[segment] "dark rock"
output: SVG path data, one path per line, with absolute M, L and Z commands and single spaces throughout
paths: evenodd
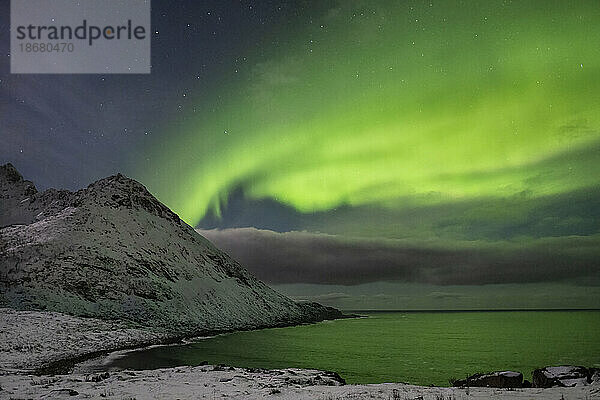
M 346 385 L 346 382 L 344 378 L 343 378 L 337 373 L 333 371 L 324 371 L 322 374 L 327 377 L 334 381 L 338 382 L 341 385 Z
M 22 176 L 18 171 L 11 163 L 7 163 L 7 164 L 0 166 L 0 177 L 11 183 L 16 183 L 24 181 Z
M 109 372 L 105 372 L 103 373 L 95 375 L 87 376 L 86 376 L 85 380 L 89 382 L 99 382 L 104 380 L 110 377 L 110 376 Z
M 269 370 L 262 368 L 245 368 L 244 370 L 249 373 L 267 373 L 271 370 Z
M 532 374 L 533 382 L 533 387 L 539 388 L 562 387 L 571 387 L 579 385 L 586 385 L 590 383 L 590 372 L 587 368 L 579 366 L 554 366 L 534 370 Z
M 530 388 L 532 387 L 532 383 L 530 381 L 526 380 L 524 380 L 522 384 L 522 388 Z
M 463 380 L 455 380 L 451 381 L 452 385 L 456 387 L 482 387 L 505 388 L 518 388 L 522 387 L 523 381 L 523 376 L 521 372 L 507 371 L 498 371 L 489 373 L 472 375 Z
M 63 388 L 61 389 L 54 390 L 60 395 L 61 394 L 66 394 L 70 396 L 76 396 L 80 393 L 75 390 L 67 388 Z
M 314 302 L 308 302 L 304 303 L 300 303 L 300 306 L 303 307 L 305 313 L 311 320 L 316 321 L 320 321 L 324 320 L 344 318 L 345 317 L 341 311 L 332 307 L 322 305 L 318 303 Z
M 235 369 L 234 367 L 223 364 L 220 364 L 213 367 L 213 371 L 234 371 Z

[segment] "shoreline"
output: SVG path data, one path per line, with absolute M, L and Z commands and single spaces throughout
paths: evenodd
M 69 373 L 76 364 L 108 355 L 114 352 L 139 350 L 153 346 L 162 346 L 184 344 L 199 338 L 216 336 L 238 332 L 315 324 L 321 321 L 298 323 L 280 323 L 267 326 L 250 326 L 234 329 L 212 330 L 203 330 L 192 333 L 174 333 L 151 327 L 144 327 L 129 321 L 117 320 L 103 320 L 91 317 L 79 317 L 52 311 L 17 310 L 10 308 L 0 307 L 0 323 L 4 328 L 0 335 L 0 341 L 3 345 L 0 349 L 0 353 L 7 353 L 8 358 L 13 360 L 12 366 L 5 356 L 0 364 L 0 373 L 44 375 Z M 88 332 L 111 332 L 113 337 L 85 343 L 80 343 L 85 350 L 73 354 L 52 347 L 57 342 L 64 342 L 66 338 L 60 338 L 61 334 L 68 334 L 62 326 L 66 326 L 77 334 L 84 335 Z M 48 348 L 46 353 L 33 354 L 34 361 L 30 367 L 16 366 L 19 362 L 17 354 L 19 347 L 25 353 L 39 347 L 40 342 L 44 342 Z M 49 341 L 45 338 L 33 335 L 41 325 L 55 342 Z M 364 316 L 344 314 L 338 319 L 359 318 Z M 32 341 L 35 343 L 14 343 L 20 339 L 26 342 Z M 38 320 L 43 324 L 36 324 L 33 320 Z M 81 338 L 80 342 L 86 342 L 85 338 Z M 11 325 L 16 328 L 11 330 Z
M 115 353 L 126 353 L 144 350 L 155 347 L 184 345 L 199 340 L 239 332 L 299 326 L 315 324 L 324 321 L 316 321 L 297 324 L 279 324 L 272 326 L 254 327 L 216 331 L 204 331 L 200 334 L 187 335 L 167 336 L 164 340 L 147 342 L 143 342 L 130 346 L 106 350 L 99 350 L 95 352 L 83 354 L 79 356 L 54 361 L 47 365 L 34 370 L 34 375 L 61 375 L 68 374 L 79 365 L 95 359 L 106 358 Z M 358 316 L 354 317 L 344 317 L 338 319 L 353 318 L 367 318 L 363 316 Z
M 358 313 L 371 313 L 375 314 L 380 313 L 467 313 L 496 312 L 563 312 L 567 311 L 569 312 L 592 311 L 600 311 L 600 308 L 544 308 L 520 309 L 451 309 L 445 310 L 427 309 L 419 310 L 421 309 L 403 310 L 384 310 L 386 309 L 368 310 L 363 309 L 355 310 L 344 310 L 341 312 Z
M 429 387 L 400 383 L 348 384 L 335 373 L 310 369 L 289 368 L 272 370 L 209 365 L 185 366 L 148 370 L 124 370 L 105 372 L 85 372 L 85 362 L 124 352 L 135 351 L 152 346 L 176 345 L 204 335 L 171 337 L 126 323 L 76 317 L 54 312 L 32 311 L 18 311 L 4 308 L 0 310 L 1 323 L 4 329 L 0 333 L 0 398 L 42 398 L 80 395 L 95 398 L 133 398 L 137 399 L 168 398 L 190 399 L 199 397 L 212 398 L 217 394 L 221 397 L 247 399 L 258 399 L 270 396 L 282 399 L 355 399 L 366 398 L 399 399 L 481 399 L 492 397 L 499 399 L 543 399 L 549 396 L 567 399 L 590 399 L 600 395 L 600 385 L 595 384 L 570 388 L 522 388 L 516 389 Z M 230 330 L 219 334 L 228 334 L 236 331 Z

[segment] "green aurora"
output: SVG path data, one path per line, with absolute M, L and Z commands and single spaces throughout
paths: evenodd
M 259 48 L 240 55 L 247 60 L 238 70 L 225 71 L 219 88 L 200 94 L 192 117 L 182 122 L 175 116 L 168 126 L 171 140 L 153 143 L 145 153 L 156 168 L 135 173 L 159 198 L 193 226 L 209 213 L 219 214 L 232 190 L 241 188 L 248 199 L 272 199 L 303 213 L 327 212 L 340 208 L 372 207 L 394 216 L 413 209 L 427 210 L 446 205 L 460 208 L 462 204 L 479 203 L 480 216 L 470 212 L 472 220 L 519 218 L 519 210 L 497 208 L 502 202 L 517 203 L 530 210 L 554 197 L 587 190 L 600 184 L 600 78 L 600 7 L 598 1 L 511 1 L 420 2 L 340 2 L 316 15 L 301 15 L 293 26 L 278 26 Z M 344 230 L 330 225 L 330 231 Z M 383 227 L 380 235 L 389 236 Z

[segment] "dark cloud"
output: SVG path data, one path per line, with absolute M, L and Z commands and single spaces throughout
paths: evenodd
M 428 294 L 426 296 L 431 297 L 437 299 L 458 299 L 466 297 L 464 295 L 460 293 L 448 292 L 435 291 Z
M 334 301 L 336 300 L 347 299 L 351 297 L 349 294 L 345 293 L 337 292 L 333 292 L 335 293 L 330 293 L 314 296 L 311 298 L 315 301 Z
M 281 203 L 271 198 L 257 199 L 252 199 L 247 197 L 242 187 L 238 186 L 229 193 L 226 201 L 220 206 L 222 213 L 219 217 L 210 211 L 200 222 L 197 227 L 203 229 L 208 229 L 240 227 L 256 227 L 260 229 L 266 229 L 281 232 L 293 230 L 299 230 L 303 223 L 310 219 L 313 214 L 303 214 L 296 210 L 292 207 Z
M 351 285 L 379 281 L 398 281 L 427 283 L 441 285 L 472 285 L 506 283 L 547 282 L 599 276 L 600 271 L 598 256 L 600 245 L 600 236 L 534 239 L 530 239 L 519 242 L 412 242 L 401 240 L 377 239 L 349 239 L 332 235 L 303 232 L 280 233 L 252 228 L 239 228 L 220 230 L 198 230 L 201 234 L 234 257 L 261 279 L 270 283 L 313 283 Z

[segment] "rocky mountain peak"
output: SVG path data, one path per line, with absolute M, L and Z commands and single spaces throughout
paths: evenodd
M 0 168 L 0 178 L 4 179 L 10 182 L 16 182 L 21 181 L 24 179 L 23 178 L 17 170 L 11 163 L 6 163 L 8 164 L 1 165 Z
M 24 179 L 14 166 L 9 163 L 0 166 L 0 227 L 4 226 L 32 221 L 32 214 L 36 211 L 28 207 L 29 201 L 38 195 L 37 189 L 33 183 Z
M 15 191 L 22 192 L 23 194 L 30 195 L 37 193 L 37 189 L 36 189 L 34 184 L 30 181 L 25 180 L 15 167 L 10 163 L 6 163 L 8 164 L 0 165 L 0 184 L 2 188 L 8 191 L 9 188 Z
M 76 192 L 51 188 L 39 193 L 34 184 L 24 178 L 11 163 L 0 166 L 0 227 L 15 224 L 27 224 L 58 213 L 67 207 L 78 207 L 84 205 L 92 207 L 109 207 L 115 209 L 123 208 L 143 210 L 153 215 L 165 218 L 178 225 L 182 223 L 178 216 L 154 197 L 142 184 L 120 173 L 99 180 Z
M 89 185 L 87 188 L 76 193 L 78 197 L 82 202 L 91 201 L 100 205 L 114 208 L 123 207 L 141 209 L 159 217 L 166 218 L 176 223 L 180 223 L 179 217 L 167 207 L 159 201 L 148 191 L 144 185 L 120 173 L 101 179 Z
M 250 274 L 238 263 L 201 236 L 158 200 L 141 183 L 120 174 L 101 179 L 76 193 L 51 189 L 28 196 L 13 189 L 27 184 L 13 166 L 2 167 L 0 193 L 4 197 L 0 205 L 0 305 L 24 309 L 41 309 L 109 319 L 124 319 L 170 331 L 179 335 L 238 329 L 279 326 L 339 317 L 341 312 L 315 304 L 298 303 L 276 292 Z

